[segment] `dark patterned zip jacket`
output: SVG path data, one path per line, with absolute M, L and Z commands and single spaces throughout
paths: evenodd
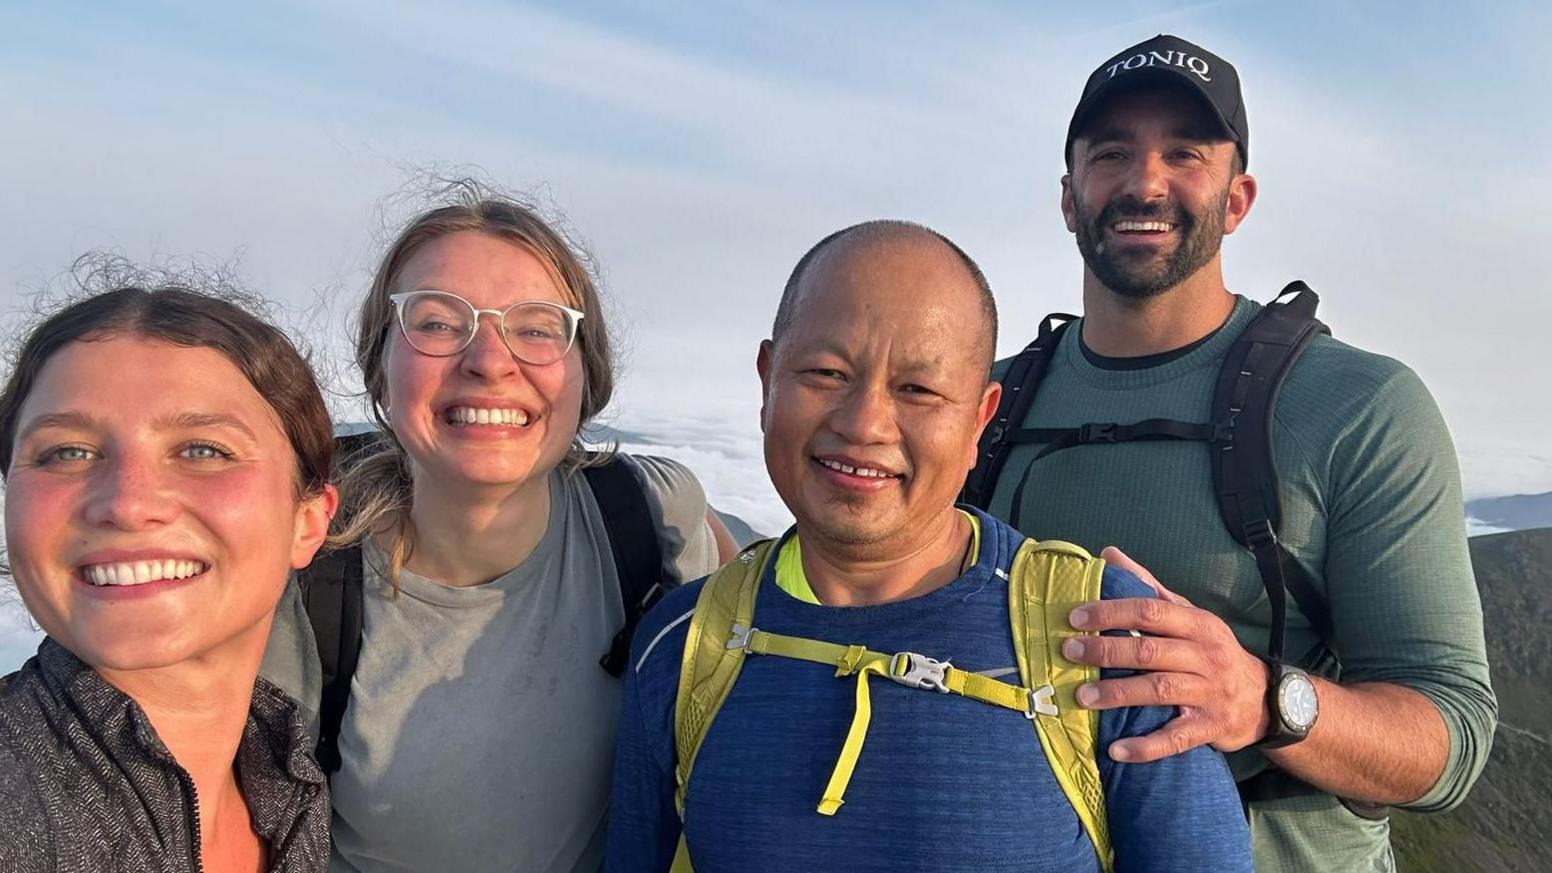
M 48 638 L 18 672 L 0 679 L 0 873 L 186 873 L 201 870 L 198 827 L 198 799 L 192 779 L 168 752 L 141 708 L 59 644 Z M 322 873 L 328 862 L 330 809 L 325 778 L 309 754 L 311 746 L 296 703 L 268 681 L 258 679 L 235 765 L 256 832 L 269 842 L 270 870 L 276 873 Z

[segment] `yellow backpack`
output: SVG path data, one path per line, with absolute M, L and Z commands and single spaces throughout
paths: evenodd
M 1098 713 L 1078 706 L 1073 695 L 1078 685 L 1098 679 L 1098 668 L 1066 661 L 1059 649 L 1064 638 L 1085 634 L 1069 626 L 1067 616 L 1074 606 L 1099 599 L 1104 563 L 1076 545 L 1063 542 L 1026 540 L 1016 552 L 1009 575 L 1009 611 L 1021 686 L 970 673 L 916 652 L 886 654 L 851 646 L 768 633 L 752 627 L 758 586 L 775 554 L 775 540 L 753 544 L 707 580 L 691 617 L 683 655 L 675 709 L 676 783 L 675 804 L 681 820 L 695 758 L 715 716 L 729 694 L 748 654 L 787 657 L 836 666 L 836 677 L 856 676 L 856 711 L 836 767 L 817 809 L 820 814 L 834 815 L 844 802 L 843 796 L 862 747 L 871 713 L 867 677 L 877 675 L 916 688 L 959 695 L 1023 713 L 1030 721 L 1055 776 L 1096 849 L 1102 871 L 1110 872 L 1113 860 L 1097 762 Z M 692 873 L 687 845 L 682 834 L 670 873 Z

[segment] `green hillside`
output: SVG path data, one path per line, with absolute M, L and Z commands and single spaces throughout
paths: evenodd
M 1470 547 L 1483 602 L 1487 645 L 1495 689 L 1500 702 L 1500 723 L 1490 761 L 1466 804 L 1451 813 L 1424 816 L 1398 812 L 1391 818 L 1399 869 L 1405 873 L 1483 873 L 1552 871 L 1552 806 L 1547 797 L 1552 788 L 1552 529 L 1534 529 L 1472 538 Z

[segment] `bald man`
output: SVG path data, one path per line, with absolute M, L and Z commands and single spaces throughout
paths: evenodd
M 753 547 L 716 576 L 671 592 L 640 626 L 627 676 L 605 869 L 619 873 L 791 871 L 1103 870 L 1112 862 L 1076 802 L 1061 788 L 1031 722 L 1056 712 L 1021 680 L 1020 653 L 1010 630 L 1009 577 L 1024 536 L 988 515 L 955 507 L 955 499 L 1001 391 L 987 376 L 995 345 L 996 309 L 982 273 L 965 253 L 937 232 L 902 222 L 869 222 L 830 235 L 798 261 L 758 358 L 767 471 L 797 524 L 774 543 Z M 1225 762 L 1205 749 L 1146 766 L 1096 762 L 1115 870 L 1250 870 L 1248 832 Z M 679 714 L 678 727 L 712 718 L 682 763 L 687 732 L 674 736 L 681 676 L 696 693 L 712 684 L 698 657 L 731 663 L 719 703 Z M 1097 721 L 1100 744 L 1153 731 L 1174 715 L 1170 709 L 1104 711 Z M 1103 598 L 1148 596 L 1149 588 L 1124 570 L 1104 569 L 1099 591 Z M 708 618 L 722 591 L 754 598 L 747 625 Z M 991 704 L 997 682 L 1022 694 Z

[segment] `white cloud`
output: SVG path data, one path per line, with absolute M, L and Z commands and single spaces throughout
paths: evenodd
M 717 509 L 740 517 L 761 534 L 778 535 L 792 523 L 792 517 L 775 492 L 764 467 L 763 436 L 758 425 L 759 383 L 749 375 L 747 379 L 731 373 L 712 382 L 725 387 L 708 397 L 696 390 L 637 392 L 635 400 L 625 401 L 611 418 L 612 425 L 635 436 L 620 446 L 627 451 L 663 455 L 682 462 L 699 477 L 710 501 Z M 642 396 L 663 396 L 665 403 L 642 402 Z

